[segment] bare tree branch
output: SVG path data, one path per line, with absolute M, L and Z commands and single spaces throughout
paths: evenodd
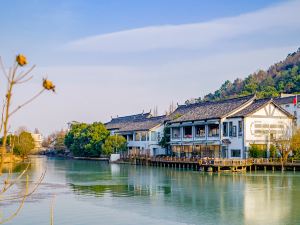
M 16 83 L 20 81 L 28 75 L 36 66 L 37 65 L 33 65 L 30 69 L 23 74 L 22 73 L 16 77 L 15 82 Z

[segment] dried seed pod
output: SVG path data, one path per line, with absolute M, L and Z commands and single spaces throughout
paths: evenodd
M 43 79 L 43 85 L 44 89 L 49 90 L 53 90 L 51 91 L 55 92 L 55 86 L 52 81 L 51 81 L 47 79 Z
M 23 66 L 27 64 L 28 63 L 26 57 L 24 55 L 20 54 L 16 56 L 16 62 L 17 62 L 19 66 Z

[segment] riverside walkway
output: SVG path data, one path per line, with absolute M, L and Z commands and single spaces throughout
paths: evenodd
M 168 156 L 160 157 L 135 156 L 130 158 L 130 163 L 138 165 L 143 165 L 159 167 L 165 167 L 185 169 L 190 169 L 195 170 L 216 172 L 227 171 L 238 172 L 242 171 L 261 170 L 282 170 L 282 163 L 280 159 L 270 159 L 260 158 L 252 159 L 254 158 L 244 159 L 232 159 L 210 158 L 201 158 L 193 157 L 189 158 L 181 157 L 172 157 Z M 300 160 L 289 159 L 285 164 L 284 162 L 284 168 L 288 170 L 300 170 Z

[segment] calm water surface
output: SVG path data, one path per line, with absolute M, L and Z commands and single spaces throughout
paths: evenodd
M 68 224 L 72 225 L 95 224 L 111 225 L 118 224 L 138 225 L 143 224 L 159 225 L 196 224 L 226 224 L 230 225 L 241 224 L 300 224 L 300 173 L 287 172 L 283 174 L 279 172 L 271 173 L 255 172 L 244 174 L 211 174 L 192 171 L 125 165 L 108 164 L 104 162 L 50 159 L 42 158 L 34 158 L 34 164 L 30 171 L 30 179 L 33 183 L 47 166 L 47 171 L 45 179 L 36 192 L 28 199 L 19 215 L 8 224 L 39 225 L 50 223 L 50 209 L 52 198 L 55 194 L 54 224 L 61 225 Z M 18 204 L 4 205 L 0 206 L 4 215 L 16 208 Z

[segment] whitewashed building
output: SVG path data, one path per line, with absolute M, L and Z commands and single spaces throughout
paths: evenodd
M 105 124 L 106 128 L 110 131 L 112 135 L 116 134 L 124 136 L 127 141 L 128 153 L 132 155 L 145 155 L 154 156 L 158 155 L 165 154 L 165 150 L 159 145 L 159 141 L 160 141 L 163 134 L 164 123 L 166 116 L 159 116 L 155 117 L 148 113 L 142 113 L 128 116 L 112 118 L 112 120 Z
M 248 158 L 248 148 L 253 144 L 258 145 L 267 150 L 271 144 L 271 140 L 287 133 L 291 133 L 295 121 L 295 117 L 274 102 L 273 99 L 256 99 L 255 95 L 214 102 L 205 102 L 179 106 L 171 116 L 167 123 L 170 128 L 170 143 L 172 151 L 175 155 L 188 157 L 195 156 L 201 157 L 232 158 Z
M 284 109 L 297 118 L 297 126 L 300 127 L 300 95 L 288 94 L 281 94 L 281 96 L 277 98 L 274 99 L 274 102 L 279 105 Z
M 33 137 L 35 147 L 34 148 L 32 152 L 34 154 L 35 154 L 41 151 L 42 150 L 43 150 L 42 144 L 43 140 L 43 136 L 41 134 L 37 133 L 31 133 L 32 139 Z

